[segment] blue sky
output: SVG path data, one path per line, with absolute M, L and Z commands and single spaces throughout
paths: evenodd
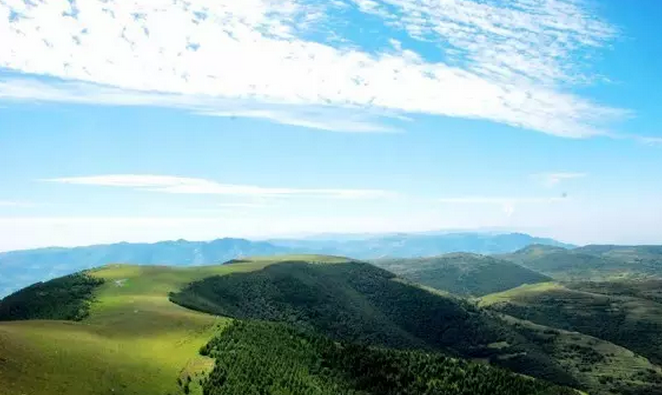
M 450 229 L 495 229 L 524 231 L 576 243 L 662 243 L 662 86 L 658 75 L 662 67 L 662 5 L 658 0 L 623 1 L 545 0 L 482 1 L 460 0 L 313 0 L 188 1 L 0 1 L 0 250 L 46 246 L 185 238 L 204 239 L 227 236 L 264 237 L 329 232 L 381 232 Z

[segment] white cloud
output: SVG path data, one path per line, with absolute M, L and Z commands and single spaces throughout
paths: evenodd
M 585 173 L 559 172 L 561 173 L 550 173 L 536 174 L 532 176 L 536 181 L 540 183 L 544 186 L 550 188 L 559 185 L 562 181 L 576 179 L 584 178 L 588 175 Z
M 621 110 L 604 107 L 570 92 L 569 85 L 590 80 L 582 65 L 585 53 L 604 47 L 617 31 L 591 14 L 580 0 L 516 0 L 507 2 L 468 0 L 360 0 L 359 11 L 376 17 L 389 40 L 398 28 L 408 33 L 411 39 L 433 45 L 445 60 L 438 61 L 407 49 L 407 42 L 381 50 L 368 49 L 373 43 L 351 41 L 351 37 L 341 37 L 342 46 L 329 42 L 343 32 L 334 25 L 342 18 L 333 13 L 346 7 L 348 3 L 305 0 L 221 0 L 210 3 L 199 0 L 55 1 L 26 2 L 19 0 L 5 0 L 0 5 L 0 68 L 111 87 L 126 93 L 106 92 L 104 97 L 85 91 L 85 103 L 174 106 L 223 115 L 230 113 L 325 130 L 382 131 L 389 128 L 357 117 L 365 109 L 376 110 L 376 118 L 384 114 L 417 113 L 488 120 L 565 137 L 584 137 L 607 133 L 603 124 L 624 114 Z M 29 96 L 12 88 L 11 79 L 0 86 L 0 98 L 77 101 L 81 86 L 57 83 L 58 94 L 48 95 L 34 88 Z M 259 104 L 258 108 L 227 110 L 234 102 Z M 324 116 L 309 118 L 301 116 L 311 107 L 324 112 Z M 342 116 L 348 111 L 358 119 Z
M 116 175 L 105 175 L 82 177 L 73 177 L 49 179 L 44 181 L 67 184 L 97 186 L 122 187 L 145 191 L 178 194 L 224 195 L 233 196 L 264 197 L 308 197 L 348 199 L 382 198 L 393 194 L 382 190 L 358 189 L 308 189 L 286 188 L 272 188 L 248 185 L 224 184 L 209 180 L 198 178 L 191 178 L 157 175 L 121 174 Z

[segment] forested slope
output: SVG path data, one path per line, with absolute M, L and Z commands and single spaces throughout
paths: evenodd
M 236 321 L 200 351 L 216 359 L 216 364 L 208 378 L 202 381 L 205 395 L 256 394 L 357 395 L 420 395 L 424 394 L 465 395 L 537 395 L 566 395 L 577 394 L 574 390 L 553 385 L 549 383 L 524 377 L 499 368 L 447 357 L 440 354 L 417 351 L 399 351 L 345 343 L 339 344 L 323 336 L 304 331 L 285 324 L 251 321 Z
M 412 281 L 440 290 L 463 296 L 480 296 L 513 288 L 523 284 L 530 284 L 551 281 L 550 277 L 526 268 L 512 262 L 484 255 L 464 253 L 456 253 L 426 258 L 400 259 L 384 259 L 372 261 L 374 264 Z

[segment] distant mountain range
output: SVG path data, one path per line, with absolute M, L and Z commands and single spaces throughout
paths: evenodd
M 566 248 L 573 247 L 552 239 L 534 237 L 520 233 L 438 233 L 371 235 L 325 235 L 304 239 L 277 239 L 260 241 L 232 238 L 219 239 L 207 242 L 197 242 L 182 240 L 153 243 L 122 243 L 70 248 L 47 248 L 0 253 L 0 297 L 33 283 L 110 263 L 129 263 L 151 265 L 172 265 L 179 266 L 217 264 L 233 259 L 249 256 L 266 256 L 293 253 L 310 253 L 349 256 L 357 259 L 406 258 L 426 257 L 455 252 L 464 252 L 484 254 L 495 254 L 510 253 L 533 244 Z
M 527 246 L 537 244 L 565 248 L 575 247 L 549 238 L 540 238 L 521 233 L 471 233 L 444 233 L 400 234 L 353 236 L 330 236 L 326 239 L 317 238 L 299 239 L 279 239 L 267 240 L 272 244 L 282 247 L 286 247 L 298 252 L 329 254 L 341 255 L 359 259 L 400 258 L 426 257 L 455 252 L 464 252 L 484 254 L 498 254 L 516 251 Z

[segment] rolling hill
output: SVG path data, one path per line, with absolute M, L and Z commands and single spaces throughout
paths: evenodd
M 292 255 L 277 257 L 235 259 L 226 265 L 190 267 L 111 265 L 26 288 L 0 301 L 0 311 L 21 312 L 1 318 L 15 320 L 0 322 L 0 386 L 6 395 L 31 394 L 168 394 L 301 393 L 344 393 L 348 394 L 421 393 L 421 384 L 431 393 L 481 393 L 500 394 L 506 386 L 522 393 L 568 394 L 573 392 L 557 384 L 579 388 L 593 394 L 647 394 L 662 390 L 662 371 L 643 357 L 607 341 L 576 332 L 534 324 L 413 283 L 367 263 L 335 256 Z M 59 308 L 52 298 L 61 299 L 68 289 L 75 289 Z M 503 368 L 540 379 L 545 382 L 510 373 Z
M 509 260 L 530 269 L 550 276 L 558 280 L 604 280 L 630 278 L 637 279 L 662 276 L 662 255 L 659 255 L 659 248 L 650 246 L 623 247 L 595 245 L 570 249 L 541 245 L 532 245 L 512 253 L 497 255 L 498 258 Z
M 482 301 L 482 305 L 503 313 L 540 324 L 571 331 L 581 332 L 620 345 L 648 358 L 656 364 L 662 364 L 662 304 L 659 300 L 643 297 L 649 290 L 662 285 L 660 281 L 642 283 L 629 281 L 602 283 L 571 283 L 563 285 L 554 283 L 526 286 L 487 296 Z M 655 288 L 656 295 L 660 288 Z
M 331 393 L 374 394 L 383 393 L 378 386 L 388 383 L 416 389 L 422 378 L 431 387 L 443 392 L 464 387 L 494 393 L 505 385 L 523 393 L 568 394 L 570 390 L 516 375 L 490 366 L 422 352 L 402 352 L 360 347 L 336 348 L 334 342 L 320 335 L 296 329 L 296 337 L 282 338 L 283 328 L 248 323 L 249 332 L 224 317 L 195 312 L 169 302 L 168 295 L 175 295 L 189 288 L 186 284 L 220 278 L 233 278 L 247 272 L 287 266 L 294 260 L 312 268 L 340 268 L 352 261 L 342 258 L 306 255 L 234 261 L 229 265 L 188 268 L 153 266 L 112 265 L 26 288 L 0 301 L 0 311 L 21 311 L 20 315 L 4 315 L 0 324 L 0 385 L 4 395 L 33 394 L 76 394 L 201 394 L 204 386 L 205 394 L 262 393 L 255 381 L 254 369 L 270 372 L 282 372 L 283 365 L 289 375 L 278 374 L 281 389 L 326 385 Z M 222 369 L 225 365 L 218 351 L 221 345 L 235 346 L 233 353 L 242 361 L 252 361 L 252 365 L 232 363 L 231 381 Z M 391 363 L 401 376 L 394 376 L 391 370 L 367 377 L 347 368 L 352 360 L 355 367 Z M 71 295 L 69 302 L 56 309 L 52 299 L 60 299 L 73 284 L 84 289 Z M 392 274 L 360 263 L 356 269 L 376 273 L 398 286 L 406 286 L 392 279 Z M 459 303 L 444 300 L 444 305 L 455 306 L 457 317 L 469 318 Z M 302 382 L 296 372 L 303 370 L 310 372 L 325 367 Z M 71 306 L 84 309 L 86 314 L 74 316 L 67 314 Z M 287 354 L 263 353 L 274 348 L 280 352 L 287 349 Z M 284 355 L 291 358 L 286 366 L 282 364 Z M 263 343 L 253 343 L 256 332 Z M 410 287 L 427 295 L 436 296 L 418 288 Z M 248 351 L 242 344 L 258 347 Z M 63 317 L 80 321 L 61 321 Z M 254 358 L 257 351 L 264 359 Z M 368 284 L 376 278 L 366 277 Z M 219 385 L 219 381 L 235 387 Z M 342 387 L 347 392 L 335 392 Z
M 402 350 L 415 349 L 486 361 L 518 372 L 586 390 L 592 394 L 621 394 L 626 388 L 633 394 L 646 394 L 662 390 L 662 371 L 643 357 L 607 341 L 582 334 L 534 324 L 505 315 L 491 313 L 459 298 L 446 295 L 405 281 L 386 271 L 359 261 L 348 260 L 329 264 L 310 264 L 300 260 L 289 260 L 258 271 L 211 277 L 195 282 L 171 295 L 171 300 L 193 309 L 244 320 L 257 319 L 283 323 L 298 329 L 322 334 L 335 340 Z
M 52 316 L 43 315 L 44 310 L 40 304 L 34 304 L 23 309 L 28 314 L 42 319 L 0 322 L 0 386 L 3 395 L 97 394 L 158 395 L 178 393 L 177 379 L 212 369 L 213 360 L 198 355 L 198 350 L 223 326 L 230 322 L 226 319 L 192 311 L 169 302 L 168 293 L 179 289 L 189 282 L 216 274 L 261 269 L 266 263 L 236 264 L 238 265 L 183 268 L 152 266 L 112 265 L 85 272 L 89 277 L 103 280 L 103 284 L 96 287 L 93 293 L 88 315 L 79 322 L 62 321 L 59 312 L 51 309 Z M 0 301 L 0 310 L 4 310 L 5 300 L 25 299 L 32 294 L 34 289 L 28 288 Z M 54 286 L 51 295 L 56 298 L 67 290 L 46 282 Z M 191 386 L 193 393 L 200 393 L 200 387 Z
M 413 282 L 425 285 L 440 290 L 463 296 L 480 296 L 509 289 L 525 284 L 531 284 L 550 281 L 551 278 L 518 265 L 512 262 L 482 255 L 466 253 L 454 253 L 435 257 L 425 258 L 399 259 L 384 259 L 371 261 L 377 266 L 381 267 Z

